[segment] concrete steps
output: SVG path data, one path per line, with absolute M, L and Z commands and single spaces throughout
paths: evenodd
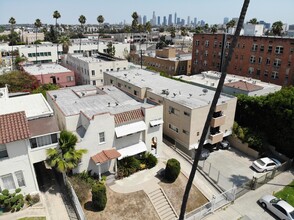
M 178 217 L 175 211 L 165 194 L 162 188 L 159 188 L 155 190 L 150 192 L 147 194 L 156 210 L 161 220 L 171 220 L 178 219 Z

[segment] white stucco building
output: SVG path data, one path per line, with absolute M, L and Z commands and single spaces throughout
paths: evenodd
M 246 25 L 245 23 L 243 27 L 244 31 L 244 35 L 247 36 L 262 36 L 264 32 L 264 25 L 260 24 L 255 24 L 247 23 Z
M 141 153 L 145 151 L 151 152 L 156 155 L 160 155 L 162 139 L 162 106 L 146 100 L 142 102 L 136 100 L 113 86 L 103 86 L 98 88 L 91 85 L 86 85 L 82 86 L 70 87 L 47 92 L 47 98 L 54 111 L 61 129 L 69 130 L 78 136 L 77 149 L 88 149 L 87 154 L 83 156 L 82 160 L 75 172 L 81 172 L 85 170 L 89 170 L 100 175 L 106 172 L 115 172 L 117 159 L 119 160 L 123 158 Z
M 14 97 L 9 97 L 7 88 L 0 88 L 0 174 L 0 188 L 13 191 L 17 188 L 21 188 L 23 194 L 38 192 L 39 188 L 37 179 L 37 175 L 42 175 L 36 171 L 38 166 L 43 163 L 46 158 L 46 149 L 57 147 L 58 143 L 59 131 L 51 108 L 45 99 L 42 94 L 37 94 Z
M 165 136 L 173 141 L 175 146 L 193 158 L 195 153 L 195 149 L 197 149 L 203 129 L 206 118 L 214 95 L 214 91 L 198 86 L 193 85 L 162 77 L 157 73 L 140 69 L 132 69 L 118 72 L 104 72 L 104 81 L 105 85 L 114 85 L 127 93 L 142 99 L 147 98 L 163 105 L 163 131 Z M 206 137 L 205 144 L 216 144 L 222 141 L 223 138 L 231 134 L 234 120 L 237 98 L 230 95 L 222 94 L 219 99 L 210 126 L 209 131 Z
M 63 65 L 74 72 L 76 77 L 76 81 L 78 85 L 85 84 L 89 84 L 97 86 L 103 85 L 103 72 L 124 70 L 128 69 L 128 61 L 124 59 L 109 56 L 109 55 L 101 53 L 91 54 L 68 54 L 63 61 Z

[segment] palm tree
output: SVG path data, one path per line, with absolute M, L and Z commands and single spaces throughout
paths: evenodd
M 35 23 L 34 24 L 34 25 L 36 29 L 36 39 L 35 43 L 36 47 L 36 65 L 38 63 L 37 48 L 37 41 L 38 27 L 39 29 L 42 25 L 41 20 L 40 19 L 36 19 Z
M 182 49 L 183 51 L 185 37 L 186 36 L 188 35 L 187 30 L 185 27 L 181 27 L 181 35 L 183 39 L 182 45 Z
M 13 58 L 13 46 L 15 42 L 13 42 L 14 30 L 14 26 L 16 23 L 16 21 L 14 17 L 11 17 L 9 20 L 9 22 L 11 26 L 11 34 L 10 32 L 11 36 L 11 42 L 10 42 L 12 46 L 12 52 L 11 56 L 12 60 L 12 70 L 14 69 Z
M 69 36 L 65 35 L 64 35 L 60 37 L 59 40 L 59 44 L 63 45 L 62 46 L 63 54 L 67 54 L 69 50 L 69 46 L 71 46 L 71 42 Z
M 133 12 L 131 16 L 133 17 L 131 18 L 133 18 L 131 27 L 132 29 L 132 36 L 133 34 L 133 33 L 137 31 L 138 25 L 138 16 L 137 12 Z M 132 37 L 132 43 L 133 41 L 133 35 Z
M 226 25 L 227 31 L 228 33 L 229 28 L 233 28 L 235 26 L 236 22 L 235 20 L 230 20 Z
M 82 36 L 84 29 L 83 31 L 84 27 L 83 26 L 86 22 L 86 17 L 84 15 L 80 15 L 80 16 L 78 20 L 81 26 L 80 29 L 81 27 L 81 31 L 80 36 L 81 34 Z M 79 51 L 81 52 L 81 35 L 80 37 L 80 42 Z
M 182 220 L 184 219 L 186 208 L 190 190 L 193 183 L 193 179 L 194 179 L 198 164 L 201 152 L 203 148 L 203 146 L 210 124 L 212 117 L 216 107 L 217 102 L 219 98 L 223 87 L 227 69 L 228 65 L 231 60 L 233 52 L 234 49 L 237 43 L 237 40 L 241 30 L 250 0 L 244 0 L 243 6 L 240 15 L 238 22 L 238 24 L 234 35 L 231 46 L 229 49 L 228 56 L 226 60 L 225 61 L 224 65 L 222 65 L 222 71 L 221 76 L 210 107 L 203 130 L 200 140 L 198 148 L 195 155 L 194 161 L 192 167 L 186 187 L 183 198 L 179 219 Z
M 64 130 L 60 133 L 59 144 L 59 148 L 55 148 L 47 149 L 47 159 L 46 161 L 48 165 L 52 167 L 58 169 L 56 170 L 62 173 L 68 173 L 73 169 L 77 167 L 83 155 L 83 154 L 87 153 L 87 149 L 82 149 L 76 150 L 75 147 L 76 144 L 78 139 L 77 138 L 74 134 L 68 131 Z
M 214 35 L 217 31 L 218 27 L 215 23 L 211 28 L 210 30 Z
M 203 33 L 203 28 L 201 26 L 197 26 L 195 29 L 195 33 L 198 34 Z
M 259 23 L 256 18 L 252 18 L 248 23 L 253 24 L 258 24 Z
M 57 27 L 58 23 L 57 25 L 57 21 L 61 16 L 61 15 L 56 9 L 53 13 L 53 17 L 55 20 L 55 37 L 54 41 L 57 42 L 57 62 L 59 61 L 59 57 L 58 48 L 59 44 L 58 46 L 58 32 Z
M 282 21 L 277 21 L 273 23 L 272 26 L 272 31 L 274 35 L 276 35 L 281 36 L 283 28 L 283 24 Z
M 101 26 L 104 21 L 104 17 L 101 15 L 100 14 L 97 18 L 97 22 L 99 23 L 99 29 L 100 31 Z M 97 48 L 99 53 L 99 34 L 98 36 L 98 47 Z
M 207 22 L 204 26 L 205 33 L 206 32 L 210 31 L 209 30 L 209 24 Z

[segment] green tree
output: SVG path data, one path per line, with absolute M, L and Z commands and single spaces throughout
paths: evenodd
M 276 35 L 281 36 L 283 29 L 283 25 L 282 21 L 277 21 L 273 23 L 272 26 L 272 31 L 274 35 Z
M 57 43 L 58 41 L 58 22 L 57 22 L 60 17 L 61 19 L 61 15 L 56 9 L 53 13 L 53 17 L 55 20 L 55 33 L 54 37 L 55 37 L 52 42 Z
M 11 30 L 9 38 L 9 45 L 11 45 L 12 47 L 12 70 L 14 69 L 13 62 L 14 64 L 13 58 L 13 45 L 15 45 L 17 41 L 17 38 L 14 31 L 14 26 L 16 23 L 16 21 L 14 17 L 11 17 L 9 20 L 9 22 L 11 26 Z
M 9 86 L 9 91 L 12 92 L 18 92 L 29 91 L 29 92 L 35 89 L 39 86 L 39 83 L 36 77 L 27 73 L 19 71 L 13 71 L 0 75 L 0 87 L 5 87 L 6 84 L 10 85 Z
M 32 91 L 32 94 L 42 93 L 42 94 L 46 99 L 46 92 L 48 91 L 55 90 L 59 89 L 59 86 L 55 84 L 49 83 L 50 84 L 45 84 L 41 85 L 37 88 Z
M 228 32 L 229 28 L 233 28 L 236 24 L 236 21 L 234 20 L 230 20 L 226 25 L 227 30 Z
M 172 39 L 175 38 L 176 34 L 176 30 L 175 27 L 171 27 L 170 30 L 170 35 Z
M 259 24 L 259 23 L 256 18 L 252 18 L 248 23 L 253 24 Z
M 36 20 L 34 24 L 34 25 L 36 29 L 36 39 L 35 43 L 36 49 L 36 63 L 38 63 L 37 48 L 38 48 L 37 43 L 38 37 L 37 39 L 38 30 L 42 25 L 41 20 L 40 19 L 36 19 Z
M 60 147 L 56 148 L 47 149 L 47 159 L 46 161 L 48 165 L 54 168 L 58 171 L 64 173 L 68 173 L 72 171 L 72 169 L 76 168 L 82 158 L 83 154 L 87 153 L 87 149 L 75 149 L 76 144 L 78 139 L 76 135 L 69 131 L 63 130 L 60 134 L 59 142 L 59 146 Z
M 173 158 L 171 160 L 170 158 L 167 162 L 165 170 L 165 179 L 170 182 L 174 182 L 177 178 L 179 174 L 181 169 L 180 162 L 177 160 Z
M 100 14 L 97 18 L 97 22 L 99 23 L 99 28 L 100 30 L 101 26 L 104 22 L 104 17 L 101 15 Z
M 203 33 L 203 27 L 199 26 L 198 25 L 195 29 L 195 33 L 198 34 Z
M 115 56 L 115 47 L 112 42 L 108 42 L 107 46 L 106 53 L 113 57 Z
M 80 15 L 80 16 L 78 20 L 80 24 L 80 34 L 83 35 L 84 29 L 84 25 L 86 22 L 86 17 L 84 15 Z M 79 50 L 81 53 L 81 36 L 80 39 L 80 43 Z
M 216 33 L 218 28 L 217 24 L 214 24 L 211 28 L 211 30 L 210 28 L 211 33 L 215 34 Z
M 70 46 L 72 45 L 70 40 L 69 36 L 65 35 L 62 35 L 59 39 L 59 44 L 63 45 L 62 46 L 63 54 L 67 54 L 69 50 L 69 46 Z
M 138 16 L 137 12 L 133 12 L 132 15 L 132 20 L 133 18 L 132 23 L 132 25 L 131 25 L 133 33 L 134 32 L 136 32 L 138 27 Z
M 244 20 L 250 0 L 244 0 L 244 1 L 241 12 L 239 17 L 239 21 L 234 35 L 232 41 L 231 47 L 229 49 L 228 56 L 224 64 L 221 69 L 221 76 L 212 101 L 211 104 L 203 129 L 200 139 L 197 151 L 196 152 L 192 167 L 186 187 L 184 194 L 180 213 L 179 218 L 179 220 L 183 220 L 185 216 L 185 213 L 190 190 L 192 186 L 195 175 L 197 169 L 200 156 L 201 152 L 203 148 L 204 141 L 206 140 L 206 136 L 208 132 L 213 115 L 215 111 L 216 105 L 218 101 L 223 88 L 224 83 L 226 75 L 228 65 L 232 58 L 233 51 L 236 46 L 237 42 Z
M 205 32 L 209 32 L 209 24 L 207 22 L 204 26 L 204 30 Z

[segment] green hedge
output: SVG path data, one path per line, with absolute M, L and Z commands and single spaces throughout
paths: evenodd
M 174 182 L 177 178 L 180 172 L 181 167 L 180 166 L 180 162 L 177 160 L 173 158 L 167 161 L 167 163 L 165 171 L 165 179 L 170 182 Z
M 99 183 L 92 186 L 92 206 L 95 210 L 100 211 L 104 210 L 107 202 L 106 188 L 104 184 Z

